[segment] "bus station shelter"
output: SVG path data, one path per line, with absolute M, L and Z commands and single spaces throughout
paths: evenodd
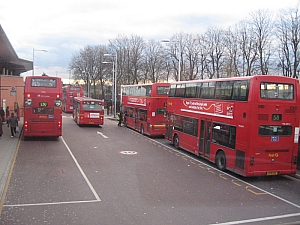
M 24 90 L 24 79 L 19 74 L 29 71 L 33 69 L 33 62 L 28 60 L 20 59 L 17 55 L 9 40 L 0 24 L 0 106 L 5 110 L 8 105 L 10 113 L 17 111 L 19 117 L 23 115 L 23 104 L 24 98 L 23 94 Z

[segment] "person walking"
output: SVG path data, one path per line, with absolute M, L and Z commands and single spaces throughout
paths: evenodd
M 11 130 L 11 137 L 14 137 L 17 132 L 16 131 L 16 127 L 18 126 L 18 122 L 17 117 L 14 116 L 14 113 L 11 113 L 11 116 L 8 121 L 8 126 L 10 126 Z
M 5 113 L 7 124 L 8 124 L 9 117 L 10 115 L 9 110 L 9 106 L 7 106 Z
M 2 122 L 2 120 L 3 122 L 2 117 L 0 117 L 0 138 L 1 138 L 3 134 L 3 131 L 2 124 L 3 126 Z

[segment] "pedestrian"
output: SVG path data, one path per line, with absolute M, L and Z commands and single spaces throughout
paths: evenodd
M 0 113 L 1 121 L 4 122 L 5 120 L 5 112 L 2 106 L 0 109 Z
M 0 138 L 1 138 L 3 134 L 3 131 L 2 124 L 3 126 L 2 122 L 2 120 L 3 122 L 2 117 L 0 117 Z
M 16 131 L 16 127 L 18 127 L 18 122 L 17 117 L 14 116 L 14 113 L 11 113 L 11 116 L 8 121 L 8 126 L 10 126 L 11 130 L 11 137 L 14 137 L 17 132 Z
M 8 125 L 8 121 L 10 116 L 9 110 L 9 106 L 7 106 L 6 109 L 6 113 L 5 114 L 7 123 Z
M 122 112 L 120 112 L 116 115 L 119 116 L 117 118 L 118 122 L 118 126 L 122 127 L 120 126 L 123 126 L 121 124 L 123 120 L 122 116 Z

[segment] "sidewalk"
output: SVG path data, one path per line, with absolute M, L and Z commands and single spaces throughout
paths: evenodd
M 21 132 L 14 137 L 11 137 L 10 127 L 7 127 L 7 123 L 3 123 L 2 127 L 3 129 L 3 134 L 0 140 L 0 213 L 1 215 L 1 210 L 3 202 L 2 203 L 2 198 L 9 174 L 14 158 L 18 145 Z M 23 118 L 21 117 L 18 125 L 20 129 L 20 131 L 23 126 Z

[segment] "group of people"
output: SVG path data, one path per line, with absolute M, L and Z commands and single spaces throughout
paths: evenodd
M 8 105 L 5 112 L 2 106 L 0 109 L 0 138 L 2 137 L 3 133 L 3 123 L 7 122 L 6 123 L 8 127 L 10 126 L 11 133 L 11 137 L 14 137 L 17 132 L 18 123 L 18 119 L 15 115 L 14 113 L 10 113 Z

